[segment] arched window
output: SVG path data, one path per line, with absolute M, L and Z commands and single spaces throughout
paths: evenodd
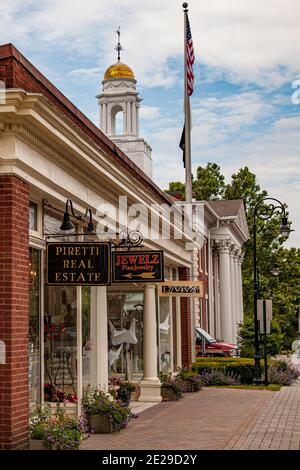
M 124 116 L 123 109 L 120 105 L 116 105 L 112 108 L 111 113 L 111 120 L 112 118 L 111 127 L 111 134 L 114 135 L 120 135 L 124 134 Z

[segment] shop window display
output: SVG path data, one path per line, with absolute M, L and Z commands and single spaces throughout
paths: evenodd
M 171 319 L 170 306 L 170 302 L 169 298 L 160 298 L 160 320 L 159 324 L 160 342 L 160 368 L 162 373 L 167 373 L 171 372 L 171 337 L 170 339 L 171 331 L 170 323 Z
M 141 376 L 143 369 L 143 292 L 119 293 L 108 293 L 108 331 L 109 345 L 108 358 L 110 375 L 121 374 L 127 379 L 131 380 L 136 376 Z
M 76 287 L 70 286 L 46 286 L 45 291 L 44 341 L 44 365 L 45 401 L 60 401 L 61 398 L 75 399 L 77 392 L 77 314 Z
M 29 248 L 29 391 L 30 403 L 35 403 L 40 401 L 40 388 L 41 384 L 40 369 L 40 250 Z

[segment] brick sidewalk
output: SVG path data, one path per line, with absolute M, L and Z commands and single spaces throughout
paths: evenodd
M 225 449 L 260 450 L 300 450 L 300 382 L 290 387 L 283 387 L 280 392 L 274 393 L 273 397 L 266 405 L 262 407 L 258 415 L 254 416 L 244 428 L 240 428 L 226 446 Z
M 261 410 L 266 408 L 277 392 L 228 389 L 204 388 L 199 393 L 185 394 L 184 398 L 176 402 L 164 402 L 141 413 L 138 419 L 131 421 L 127 429 L 115 434 L 109 434 L 93 435 L 83 443 L 82 449 L 136 450 L 140 449 L 149 450 L 172 449 L 176 450 L 193 449 L 199 450 L 208 449 L 221 449 L 228 448 L 228 443 L 233 443 L 232 438 L 245 432 L 251 424 L 254 417 L 258 416 Z
M 276 450 L 300 449 L 300 381 L 295 385 L 288 387 L 283 387 L 280 392 L 230 389 L 204 388 L 199 393 L 185 394 L 184 398 L 176 402 L 164 402 L 141 413 L 138 419 L 130 422 L 128 429 L 115 434 L 93 435 L 83 443 L 82 449 L 140 450 L 138 449 L 151 450 L 171 449 L 175 450 L 194 449 L 201 450 L 206 449 L 247 450 L 265 449 Z

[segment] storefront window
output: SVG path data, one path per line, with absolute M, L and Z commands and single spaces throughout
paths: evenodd
M 128 379 L 134 378 L 134 375 L 141 375 L 143 368 L 143 292 L 137 292 L 125 293 L 120 292 L 116 293 L 108 293 L 107 297 L 108 305 L 108 327 L 109 349 L 108 353 L 109 367 L 110 374 L 123 374 Z
M 160 340 L 160 368 L 162 373 L 167 373 L 171 372 L 171 333 L 170 322 L 171 318 L 170 305 L 170 300 L 167 296 L 166 298 L 161 297 L 160 300 L 160 320 L 159 324 Z
M 77 292 L 76 287 L 70 286 L 45 286 L 44 346 L 44 397 L 45 401 L 61 401 L 66 398 L 71 401 L 77 396 Z
M 29 248 L 29 391 L 30 403 L 35 403 L 40 401 L 40 385 L 41 381 L 40 370 L 40 250 Z
M 96 289 L 95 287 L 83 286 L 82 289 L 82 382 L 83 386 L 93 385 L 94 379 L 96 375 L 96 362 L 97 358 L 96 343 L 95 338 L 96 330 L 94 321 L 97 314 L 96 308 L 93 308 L 93 312 L 91 312 L 91 296 L 92 290 Z
M 37 204 L 30 202 L 29 207 L 29 229 L 33 231 L 37 231 Z

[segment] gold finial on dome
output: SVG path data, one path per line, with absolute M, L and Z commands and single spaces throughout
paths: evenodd
M 118 42 L 116 47 L 115 48 L 118 54 L 117 59 L 118 57 L 118 61 L 107 69 L 104 75 L 104 81 L 114 79 L 135 79 L 134 74 L 131 68 L 127 65 L 121 62 L 120 61 L 120 54 L 123 49 L 120 42 L 120 26 L 119 26 L 117 31 L 115 31 L 118 36 Z

